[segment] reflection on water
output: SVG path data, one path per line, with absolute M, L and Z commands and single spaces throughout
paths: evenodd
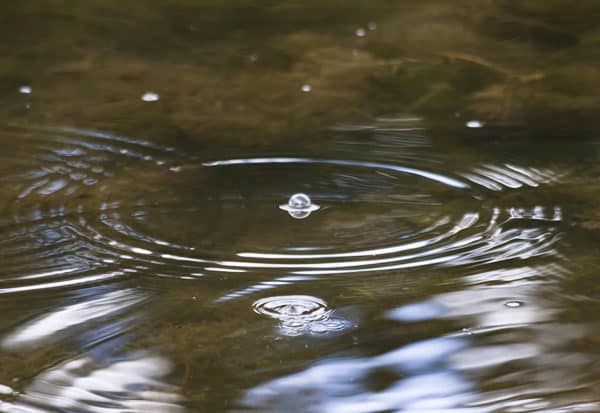
M 480 8 L 468 2 L 321 2 L 300 7 L 285 0 L 270 5 L 176 1 L 125 4 L 110 0 L 102 4 L 43 4 L 3 2 L 0 12 L 0 66 L 0 412 L 189 411 L 232 412 L 600 412 L 597 322 L 600 292 L 597 281 L 598 182 L 597 97 L 600 92 L 598 5 L 560 1 L 517 3 L 491 2 Z
M 242 400 L 242 404 L 260 411 L 321 412 L 352 412 L 361 413 L 391 411 L 422 412 L 428 411 L 447 412 L 461 411 L 456 409 L 476 399 L 470 382 L 448 363 L 450 356 L 468 345 L 464 338 L 438 338 L 411 344 L 374 357 L 326 360 L 301 372 L 263 384 L 251 390 Z M 481 411 L 478 409 L 464 409 L 464 411 Z
M 173 386 L 167 385 L 161 381 L 170 371 L 169 362 L 159 357 L 141 357 L 119 361 L 106 365 L 99 364 L 88 358 L 84 357 L 66 361 L 43 372 L 33 380 L 23 393 L 17 396 L 15 402 L 0 402 L 0 410 L 11 412 L 77 411 L 82 412 L 149 412 L 180 412 L 185 411 L 181 405 L 182 398 Z
M 88 327 L 94 319 L 105 318 L 115 313 L 124 311 L 146 299 L 143 295 L 132 290 L 119 290 L 100 294 L 91 299 L 82 301 L 53 310 L 48 314 L 39 317 L 18 327 L 16 331 L 5 336 L 1 344 L 4 349 L 16 349 L 32 343 L 38 344 L 66 329 L 87 323 Z

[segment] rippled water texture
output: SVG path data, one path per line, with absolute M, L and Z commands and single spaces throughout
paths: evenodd
M 598 172 L 598 7 L 592 4 L 492 2 L 477 8 L 467 2 L 374 3 L 328 2 L 299 7 L 286 1 L 261 6 L 180 1 L 133 4 L 3 3 L 0 15 L 0 227 L 0 412 L 292 412 L 317 413 L 600 412 L 598 353 Z

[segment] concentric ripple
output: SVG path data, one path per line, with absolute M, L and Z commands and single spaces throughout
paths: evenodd
M 301 295 L 291 295 L 289 296 L 276 296 L 260 299 L 254 302 L 253 308 L 256 313 L 276 319 L 280 322 L 279 329 L 282 335 L 295 336 L 305 333 L 322 334 L 343 330 L 348 324 L 345 320 L 332 317 L 333 311 L 329 309 L 327 303 L 323 300 L 317 297 Z
M 273 288 L 324 277 L 409 270 L 419 267 L 481 265 L 555 254 L 556 224 L 563 218 L 561 209 L 552 205 L 531 205 L 497 206 L 487 193 L 549 184 L 560 178 L 551 171 L 509 164 L 473 166 L 469 172 L 446 170 L 439 154 L 433 157 L 417 118 L 381 118 L 373 128 L 344 126 L 336 129 L 331 148 L 316 156 L 279 156 L 275 149 L 266 157 L 236 157 L 216 159 L 141 140 L 101 132 L 66 128 L 9 128 L 3 132 L 9 143 L 2 156 L 0 208 L 4 211 L 0 225 L 4 235 L 0 244 L 5 273 L 0 276 L 0 293 L 12 293 L 109 281 L 133 274 L 191 279 L 230 274 L 239 278 L 238 287 L 215 298 L 222 301 Z M 308 199 L 312 215 L 301 220 L 291 219 L 279 209 L 300 193 Z

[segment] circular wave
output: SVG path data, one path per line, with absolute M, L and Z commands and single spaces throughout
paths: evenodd
M 255 301 L 252 307 L 256 313 L 278 320 L 280 324 L 278 329 L 282 335 L 294 336 L 306 333 L 313 334 L 325 334 L 340 331 L 348 327 L 349 323 L 344 320 L 332 317 L 333 311 L 329 309 L 327 303 L 323 300 L 317 297 L 301 295 L 290 295 L 288 296 L 278 296 L 268 297 Z
M 3 132 L 9 144 L 4 154 L 0 178 L 1 227 L 5 237 L 0 243 L 4 274 L 0 277 L 0 293 L 73 286 L 125 277 L 131 274 L 197 279 L 212 274 L 237 273 L 247 287 L 222 295 L 221 301 L 317 277 L 395 271 L 427 266 L 479 265 L 556 253 L 553 247 L 558 235 L 552 223 L 562 219 L 559 208 L 542 206 L 499 208 L 485 194 L 554 182 L 558 177 L 548 171 L 512 165 L 478 165 L 466 172 L 445 172 L 439 163 L 418 157 L 418 151 L 430 150 L 423 139 L 415 139 L 417 127 L 387 119 L 380 128 L 366 129 L 373 134 L 373 145 L 356 150 L 343 149 L 365 141 L 362 136 L 354 142 L 344 134 L 345 147 L 322 157 L 269 156 L 210 160 L 169 147 L 102 132 L 65 128 L 9 128 Z M 311 200 L 311 214 L 299 221 L 280 208 L 299 192 Z M 402 155 L 395 159 L 389 155 L 395 148 L 410 153 L 414 163 Z M 353 128 L 362 133 L 366 128 Z

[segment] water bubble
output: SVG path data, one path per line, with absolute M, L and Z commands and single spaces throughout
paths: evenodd
M 319 209 L 321 207 L 319 205 L 313 204 L 309 196 L 303 193 L 298 193 L 291 196 L 287 204 L 280 205 L 280 209 L 284 210 L 288 212 L 291 217 L 298 219 L 303 219 L 308 217 L 313 212 Z
M 523 302 L 512 300 L 514 301 L 508 301 L 503 305 L 509 308 L 517 308 L 523 306 Z
M 181 171 L 182 169 L 182 167 L 180 166 L 174 165 L 176 166 L 171 166 L 169 169 L 169 171 L 176 173 Z
M 308 329 L 311 333 L 321 335 L 334 333 L 339 331 L 346 330 L 351 324 L 346 320 L 338 318 L 331 318 L 325 320 L 312 323 L 308 325 Z
M 309 207 L 311 205 L 311 201 L 309 197 L 305 194 L 301 193 L 297 193 L 299 194 L 295 194 L 291 197 L 290 198 L 288 202 L 288 206 L 291 208 L 297 209 L 301 209 Z
M 31 94 L 32 92 L 32 87 L 30 86 L 24 85 L 19 88 L 19 93 L 24 94 Z
M 358 37 L 365 37 L 367 33 L 367 32 L 364 28 L 360 27 L 362 28 L 357 28 L 355 31 L 355 35 Z
M 471 120 L 467 122 L 466 125 L 469 128 L 482 128 L 484 125 L 484 123 L 480 121 L 476 120 Z
M 157 93 L 151 92 L 147 92 L 142 95 L 141 100 L 145 102 L 153 102 L 158 101 L 160 97 L 159 96 Z
M 377 29 L 377 24 L 374 22 L 369 22 L 367 26 L 370 31 L 373 31 Z
M 312 91 L 312 86 L 308 84 L 304 84 L 301 89 L 303 92 L 307 93 Z

